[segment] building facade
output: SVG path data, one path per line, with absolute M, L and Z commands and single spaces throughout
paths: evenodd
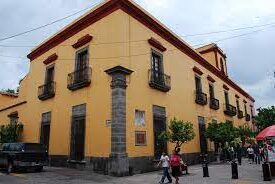
M 230 79 L 227 72 L 227 63 L 226 56 L 217 45 L 212 44 L 195 49 L 190 46 L 135 3 L 128 0 L 109 0 L 96 7 L 33 49 L 28 56 L 30 60 L 30 69 L 26 77 L 20 83 L 19 96 L 0 105 L 0 123 L 11 123 L 11 115 L 17 115 L 17 122 L 22 122 L 24 126 L 22 141 L 29 142 L 40 142 L 46 145 L 49 152 L 51 165 L 58 166 L 84 167 L 93 170 L 119 176 L 128 175 L 130 166 L 136 172 L 144 172 L 152 170 L 152 161 L 160 156 L 162 151 L 166 150 L 171 153 L 174 145 L 165 143 L 157 139 L 158 134 L 166 129 L 170 121 L 173 117 L 194 123 L 196 138 L 183 146 L 184 159 L 190 164 L 198 162 L 200 153 L 205 151 L 214 152 L 214 145 L 205 139 L 204 132 L 207 123 L 214 121 L 220 122 L 231 121 L 235 126 L 246 125 L 252 126 L 254 99 Z

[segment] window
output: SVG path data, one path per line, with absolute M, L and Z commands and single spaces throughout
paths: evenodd
M 77 71 L 85 69 L 88 65 L 89 58 L 88 57 L 88 50 L 89 49 L 85 48 L 80 50 L 76 53 L 76 59 L 75 70 Z
M 228 92 L 226 91 L 224 91 L 225 99 L 225 103 L 228 104 L 229 104 L 229 99 Z
M 214 88 L 213 84 L 209 84 L 209 91 L 210 99 L 214 99 L 215 98 L 214 89 Z
M 236 99 L 237 110 L 240 111 L 239 101 L 240 100 Z
M 146 144 L 146 132 L 144 131 L 136 131 L 135 134 L 135 145 L 138 146 L 145 146 Z
M 196 91 L 197 93 L 201 93 L 202 92 L 202 88 L 201 79 L 200 77 L 196 75 L 195 78 L 195 86 L 196 84 L 195 88 L 196 86 Z
M 18 116 L 18 112 L 13 112 L 8 115 L 8 116 L 10 119 L 10 124 L 17 124 L 18 122 L 19 117 Z
M 145 126 L 145 111 L 137 110 L 135 110 L 135 125 L 138 126 Z
M 152 51 L 151 68 L 154 72 L 159 73 L 163 73 L 163 59 L 162 54 L 159 53 L 153 50 Z
M 54 65 L 52 65 L 48 67 L 47 66 L 45 80 L 45 84 L 49 84 L 54 81 L 54 68 L 55 70 Z

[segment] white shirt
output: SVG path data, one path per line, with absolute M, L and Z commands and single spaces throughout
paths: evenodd
M 167 155 L 163 156 L 163 154 L 160 159 L 160 160 L 162 163 L 162 167 L 169 167 L 169 157 Z
M 247 150 L 248 154 L 254 154 L 254 152 L 253 148 L 248 148 Z

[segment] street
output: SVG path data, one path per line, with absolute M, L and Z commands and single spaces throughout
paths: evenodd
M 151 184 L 158 183 L 161 177 L 161 172 L 154 172 L 142 174 L 139 174 L 132 176 L 120 178 L 116 178 L 105 175 L 96 174 L 89 171 L 83 171 L 72 169 L 64 168 L 60 168 L 46 167 L 44 172 L 38 173 L 14 173 L 10 175 L 6 175 L 4 172 L 0 173 L 0 184 L 11 184 L 9 183 L 17 184 L 74 184 L 78 183 L 85 184 L 94 184 L 98 183 L 111 184 L 131 184 L 146 183 Z M 239 179 L 235 180 L 231 180 L 231 166 L 229 163 L 223 164 L 214 164 L 209 166 L 209 178 L 203 178 L 202 169 L 200 165 L 190 166 L 188 175 L 183 175 L 180 179 L 180 183 L 197 184 L 250 184 L 271 183 L 275 182 L 263 182 L 262 174 L 261 165 L 249 164 L 245 159 L 243 165 L 238 167 L 239 173 Z

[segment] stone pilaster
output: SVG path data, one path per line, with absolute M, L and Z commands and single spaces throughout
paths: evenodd
M 111 75 L 112 79 L 111 83 L 112 95 L 112 105 L 111 103 L 112 111 L 111 136 L 111 152 L 109 162 L 109 174 L 115 176 L 124 176 L 129 175 L 129 161 L 128 156 L 126 152 L 126 91 L 127 85 L 126 80 L 126 76 L 132 73 L 132 71 L 121 66 L 116 66 L 116 67 L 109 69 L 105 71 L 107 74 Z

